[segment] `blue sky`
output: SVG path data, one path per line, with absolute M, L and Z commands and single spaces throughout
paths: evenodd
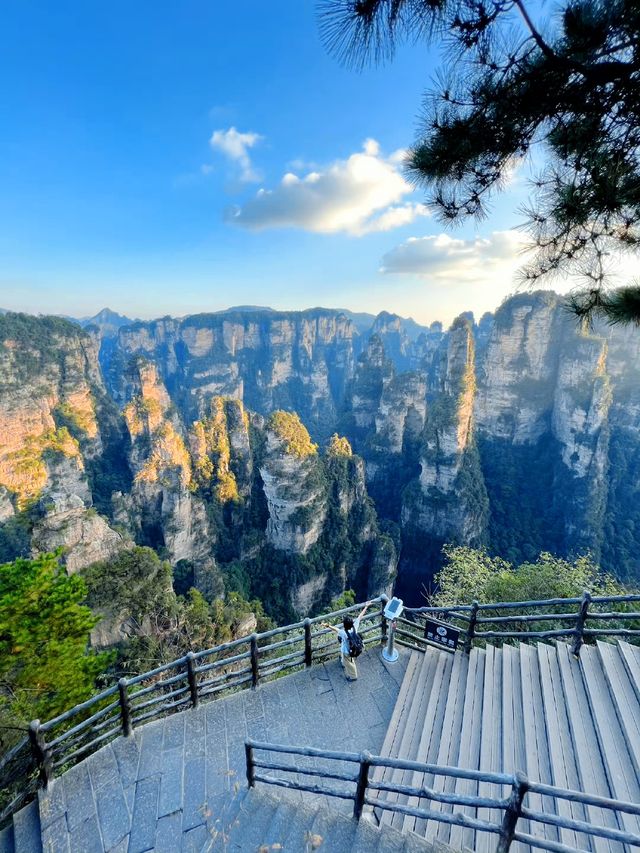
M 240 4 L 167 0 L 99 3 L 70 0 L 4 0 L 0 36 L 1 75 L 0 116 L 0 306 L 9 309 L 87 315 L 106 305 L 131 316 L 179 315 L 244 303 L 296 309 L 320 304 L 362 311 L 392 310 L 424 322 L 452 319 L 459 311 L 493 309 L 512 288 L 516 239 L 504 233 L 518 222 L 517 209 L 526 188 L 518 174 L 488 221 L 445 233 L 439 222 L 423 213 L 421 193 L 411 193 L 402 175 L 401 150 L 413 141 L 422 95 L 438 59 L 425 45 L 404 48 L 393 63 L 357 74 L 326 55 L 319 38 L 313 1 L 303 0 Z

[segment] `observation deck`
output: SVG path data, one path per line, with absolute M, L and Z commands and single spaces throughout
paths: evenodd
M 596 599 L 460 606 L 444 611 L 421 607 L 398 625 L 399 660 L 387 664 L 379 653 L 387 631 L 381 615 L 385 601 L 361 621 L 368 648 L 358 661 L 360 679 L 347 682 L 337 658 L 338 642 L 319 621 L 340 618 L 344 611 L 244 638 L 186 657 L 119 684 L 50 722 L 32 724 L 30 738 L 0 760 L 0 778 L 6 791 L 19 769 L 23 777 L 3 815 L 13 819 L 0 834 L 0 853 L 215 853 L 319 850 L 323 853 L 438 853 L 450 851 L 631 853 L 640 849 L 640 646 L 640 614 L 632 609 L 640 596 Z M 435 616 L 461 628 L 463 643 L 458 650 L 435 648 L 424 639 Z M 30 792 L 37 796 L 20 809 Z

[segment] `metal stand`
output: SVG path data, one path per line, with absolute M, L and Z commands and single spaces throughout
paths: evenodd
M 386 647 L 383 650 L 381 654 L 382 659 L 390 663 L 398 661 L 399 653 L 394 647 L 394 642 L 396 626 L 396 619 L 388 621 L 388 639 Z

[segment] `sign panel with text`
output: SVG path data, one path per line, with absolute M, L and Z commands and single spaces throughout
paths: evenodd
M 448 649 L 453 650 L 457 648 L 460 632 L 460 630 L 450 625 L 427 618 L 425 625 L 424 638 L 430 642 Z

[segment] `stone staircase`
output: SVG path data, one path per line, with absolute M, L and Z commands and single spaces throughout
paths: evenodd
M 261 788 L 240 792 L 225 814 L 207 822 L 207 839 L 198 853 L 247 853 L 281 851 L 304 853 L 315 851 L 330 853 L 434 853 L 435 848 L 431 843 L 413 833 L 404 834 L 389 826 L 378 827 L 372 820 L 363 819 L 359 822 L 331 808 L 313 806 L 309 800 L 302 802 Z
M 469 656 L 430 649 L 411 656 L 382 749 L 382 755 L 441 765 L 509 773 L 521 770 L 533 780 L 634 803 L 640 802 L 640 648 L 621 642 L 614 644 L 598 642 L 596 646 L 583 646 L 577 661 L 565 643 L 473 648 Z M 445 843 L 458 850 L 468 848 L 484 853 L 495 849 L 495 835 L 376 809 L 381 824 Z M 545 797 L 531 792 L 524 801 L 531 808 L 640 834 L 639 817 Z M 493 784 L 380 767 L 374 778 L 466 794 L 495 797 L 506 796 L 510 789 Z M 518 828 L 573 847 L 597 853 L 621 853 L 623 845 L 572 831 L 524 821 Z M 415 807 L 452 812 L 452 806 L 427 800 L 396 795 L 396 801 Z M 474 817 L 499 822 L 501 811 L 458 806 L 454 809 Z M 528 846 L 517 843 L 510 848 L 517 853 L 528 851 Z
M 0 853 L 42 853 L 41 828 L 38 801 L 34 800 L 13 816 L 13 820 L 0 834 Z

